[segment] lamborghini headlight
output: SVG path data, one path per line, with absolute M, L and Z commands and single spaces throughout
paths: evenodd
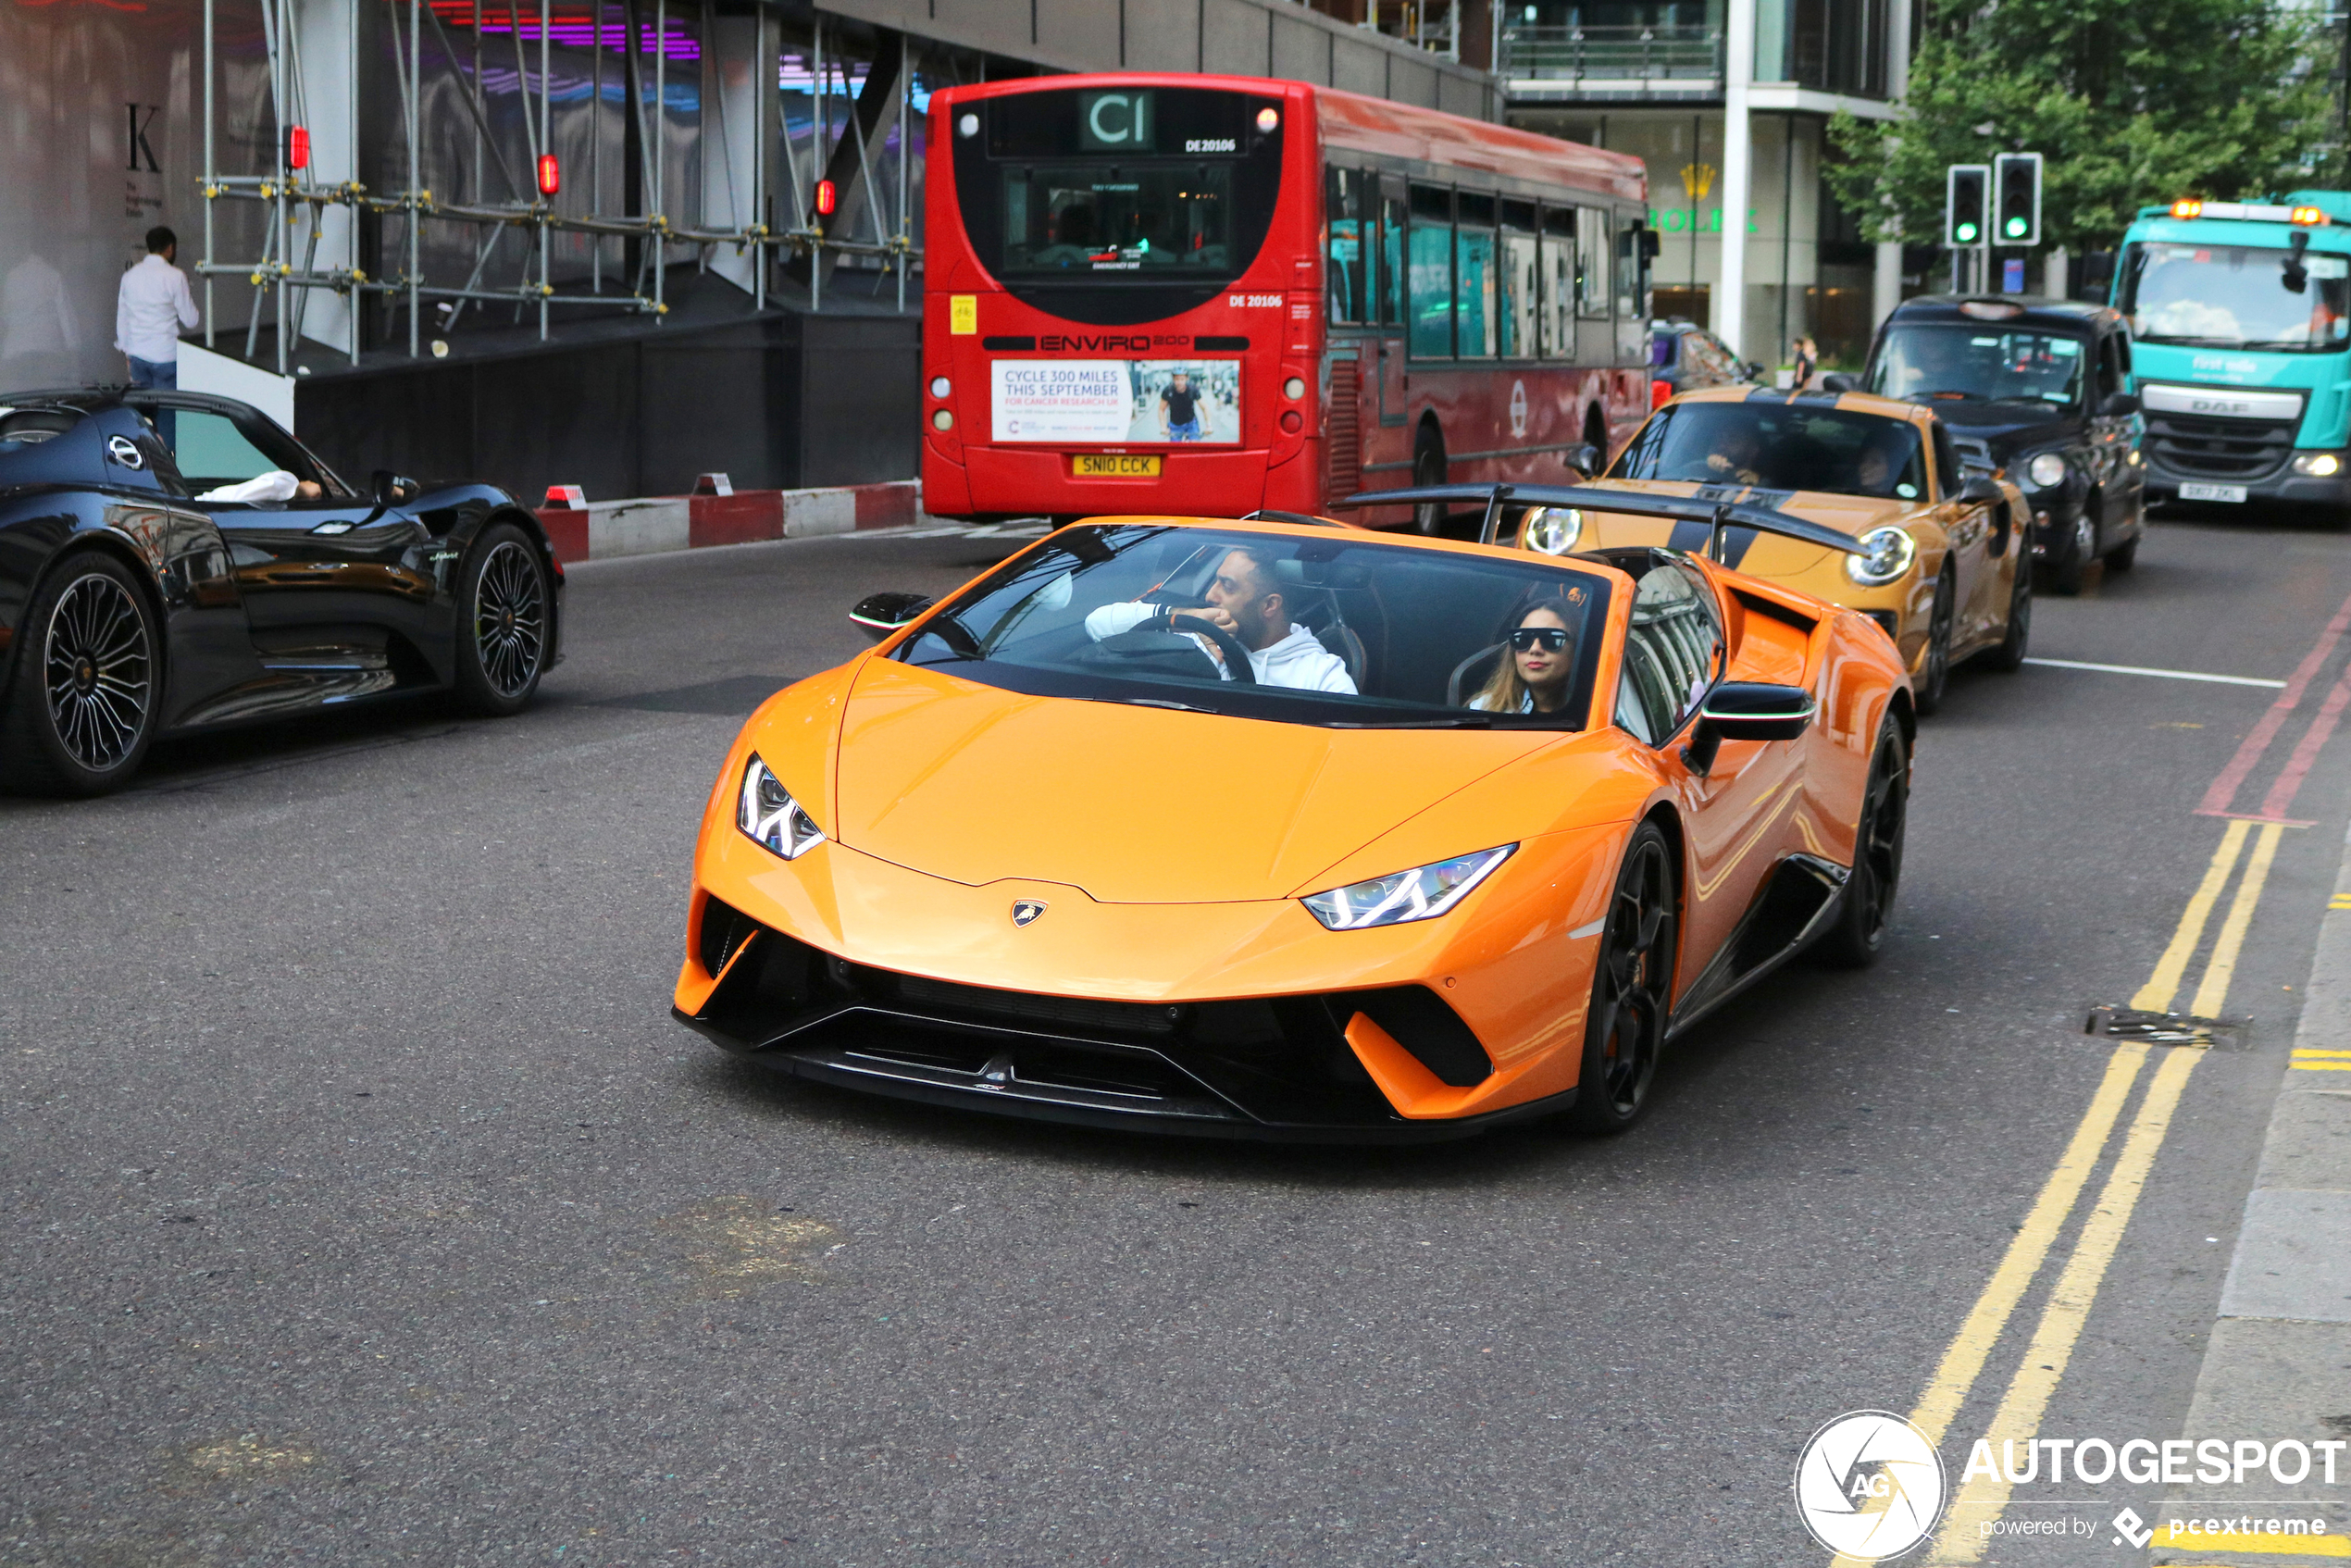
M 742 832 L 779 857 L 792 861 L 825 840 L 825 834 L 755 753 L 748 760 L 740 791 L 738 824 Z
M 2032 483 L 2037 488 L 2046 489 L 2058 486 L 2065 479 L 2067 469 L 2062 454 L 2053 452 L 2044 452 L 2033 457 L 2027 467 L 2027 474 Z
M 1522 526 L 1522 536 L 1527 548 L 1551 555 L 1562 555 L 1575 550 L 1585 523 L 1579 509 L 1569 507 L 1535 507 L 1528 512 Z
M 1434 918 L 1450 911 L 1519 847 L 1513 843 L 1311 895 L 1300 901 L 1327 929 L 1338 930 L 1361 929 Z
M 1847 575 L 1855 583 L 1871 587 L 1884 586 L 1898 579 L 1911 568 L 1916 555 L 1916 542 L 1906 529 L 1886 524 L 1859 536 L 1863 553 L 1847 554 L 1845 564 Z

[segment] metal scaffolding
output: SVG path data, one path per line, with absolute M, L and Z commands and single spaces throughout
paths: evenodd
M 267 173 L 229 174 L 219 171 L 216 0 L 204 0 L 203 153 L 205 326 L 206 346 L 215 345 L 214 279 L 243 275 L 255 288 L 244 357 L 255 355 L 265 299 L 274 299 L 277 371 L 288 374 L 310 292 L 325 289 L 352 302 L 345 353 L 359 359 L 362 305 L 371 297 L 405 310 L 409 356 L 420 357 L 424 305 L 447 302 L 451 329 L 468 305 L 535 306 L 542 342 L 554 306 L 617 307 L 658 319 L 668 312 L 665 280 L 672 246 L 726 247 L 753 255 L 751 292 L 757 308 L 766 308 L 772 266 L 804 267 L 810 309 L 821 309 L 825 272 L 842 256 L 874 258 L 894 277 L 901 313 L 914 254 L 908 166 L 913 154 L 913 58 L 907 35 L 887 32 L 858 91 L 837 45 L 828 60 L 824 16 L 815 18 L 810 53 L 815 119 L 805 180 L 782 113 L 781 29 L 765 6 L 758 10 L 750 62 L 754 110 L 748 206 L 730 199 L 731 213 L 753 218 L 731 228 L 693 227 L 671 221 L 665 156 L 671 0 L 653 0 L 650 49 L 632 4 L 616 22 L 607 0 L 592 0 L 585 41 L 593 51 L 593 102 L 601 114 L 607 39 L 624 47 L 643 213 L 604 212 L 601 133 L 592 137 L 586 211 L 560 212 L 538 174 L 553 147 L 552 0 L 537 0 L 538 81 L 534 105 L 525 44 L 526 0 L 506 0 L 503 14 L 469 0 L 474 70 L 468 81 L 438 7 L 422 0 L 259 0 L 274 153 Z M 342 111 L 350 167 L 360 168 L 362 6 L 386 6 L 404 145 L 402 188 L 374 192 L 355 178 L 323 183 L 294 164 L 289 132 L 309 126 L 313 103 Z M 446 69 L 456 74 L 474 132 L 474 201 L 443 199 L 423 184 L 426 28 L 429 27 Z M 480 84 L 485 24 L 504 19 L 511 38 L 531 179 L 517 180 L 489 122 Z M 550 237 L 560 232 L 638 242 L 640 262 L 625 293 L 603 292 L 603 246 L 592 244 L 589 292 L 560 292 L 552 275 Z M 314 93 L 304 68 L 296 13 L 305 3 L 335 8 L 347 44 L 347 69 L 332 93 Z M 426 278 L 420 234 L 427 220 L 486 229 L 466 283 L 455 288 Z M 221 202 L 259 203 L 269 218 L 258 258 L 223 261 L 217 253 L 216 205 Z M 401 218 L 403 264 L 393 276 L 370 277 L 355 264 L 361 214 Z M 872 75 L 886 71 L 900 149 L 893 192 L 877 179 L 868 142 L 881 119 L 868 106 Z M 482 281 L 499 241 L 511 229 L 531 239 L 517 283 L 503 289 Z M 336 208 L 351 213 L 352 266 L 320 268 L 317 261 L 326 214 Z M 705 157 L 714 118 L 732 191 L 732 150 L 724 132 L 724 97 L 715 118 L 703 101 Z M 837 137 L 830 120 L 834 83 L 852 105 Z M 779 198 L 798 218 L 788 227 L 758 221 Z M 818 182 L 830 180 L 837 199 L 828 213 L 815 211 Z M 479 200 L 487 175 L 495 173 L 509 200 Z M 781 151 L 789 190 L 770 191 L 776 151 Z M 650 114 L 641 56 L 653 54 Z M 862 209 L 870 237 L 849 233 Z M 715 29 L 705 25 L 700 48 L 710 51 Z

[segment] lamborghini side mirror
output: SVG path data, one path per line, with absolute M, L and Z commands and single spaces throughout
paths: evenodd
M 379 507 L 390 507 L 415 496 L 418 487 L 414 479 L 387 469 L 378 469 L 372 473 L 370 490 L 372 504 Z
M 1725 740 L 1766 741 L 1798 739 L 1813 716 L 1817 706 L 1811 694 L 1802 688 L 1768 683 L 1725 681 L 1706 695 L 1684 752 L 1685 760 L 1700 775 L 1709 770 L 1721 742 Z
M 1848 372 L 1830 372 L 1821 376 L 1820 382 L 1822 390 L 1832 392 L 1842 393 L 1859 390 L 1859 376 Z
M 932 607 L 935 601 L 931 596 L 905 591 L 883 591 L 871 594 L 859 601 L 850 613 L 850 618 L 872 641 L 878 642 L 901 629 Z
M 1996 503 L 2004 498 L 1998 483 L 1987 474 L 1972 473 L 1968 476 L 1959 491 L 1957 498 L 1963 504 Z

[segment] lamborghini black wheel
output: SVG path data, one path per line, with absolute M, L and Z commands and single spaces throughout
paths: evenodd
M 1822 954 L 1829 963 L 1845 967 L 1864 967 L 1875 962 L 1899 883 L 1905 843 L 1908 779 L 1907 751 L 1897 720 L 1890 714 L 1882 722 L 1856 829 L 1855 857 L 1835 923 L 1822 939 Z
M 1571 1119 L 1584 1131 L 1616 1134 L 1634 1125 L 1646 1109 L 1670 1018 L 1677 951 L 1677 879 L 1670 843 L 1653 822 L 1638 827 L 1627 848 L 1602 932 L 1586 1025 L 1579 1087 Z

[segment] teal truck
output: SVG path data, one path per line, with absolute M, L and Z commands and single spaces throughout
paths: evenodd
M 2258 500 L 2340 507 L 2351 503 L 2351 192 L 2301 191 L 2274 205 L 2185 201 L 2143 209 L 2128 230 L 2114 278 L 2112 303 L 2130 323 L 2135 346 L 2133 368 L 2146 424 L 2143 446 L 2148 498 L 2238 504 Z

